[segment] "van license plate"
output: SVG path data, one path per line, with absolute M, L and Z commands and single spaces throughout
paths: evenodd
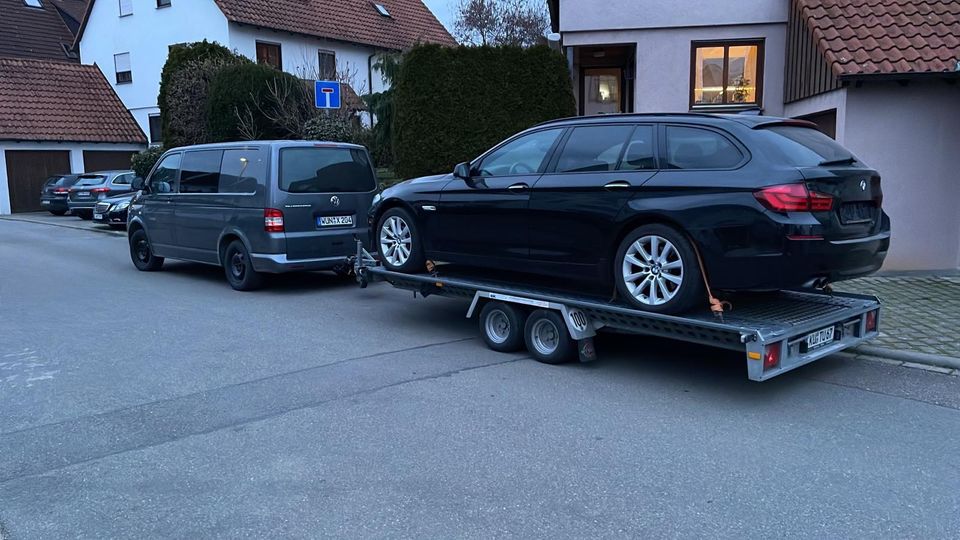
M 806 336 L 806 343 L 808 351 L 821 347 L 830 343 L 834 340 L 835 327 L 831 326 L 814 332 Z
M 317 223 L 318 227 L 345 226 L 353 226 L 354 223 L 354 219 L 352 215 L 346 216 L 321 216 L 317 218 Z

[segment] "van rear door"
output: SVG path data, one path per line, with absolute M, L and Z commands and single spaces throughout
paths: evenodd
M 353 235 L 366 239 L 367 213 L 378 186 L 368 153 L 363 147 L 324 143 L 314 145 L 282 147 L 279 151 L 278 170 L 278 189 L 274 206 L 283 213 L 287 255 L 288 259 L 298 260 L 345 256 L 353 252 Z

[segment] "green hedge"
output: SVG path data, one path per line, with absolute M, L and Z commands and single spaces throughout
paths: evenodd
M 300 138 L 302 134 L 296 132 L 303 127 L 299 122 L 313 112 L 313 105 L 309 100 L 303 81 L 294 76 L 265 65 L 253 64 L 241 64 L 225 67 L 219 71 L 210 83 L 207 106 L 210 142 L 258 139 L 277 139 Z M 296 126 L 284 126 L 276 121 L 291 117 Z M 279 88 L 281 92 L 271 93 Z
M 546 47 L 466 47 L 452 48 L 435 45 L 424 45 L 412 48 L 404 57 L 394 87 L 395 116 L 393 130 L 396 171 L 400 176 L 409 177 L 448 172 L 459 162 L 470 160 L 508 136 L 541 122 L 575 114 L 575 102 L 566 58 Z

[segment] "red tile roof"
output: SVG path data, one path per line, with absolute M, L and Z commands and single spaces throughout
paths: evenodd
M 956 72 L 960 56 L 960 0 L 798 0 L 803 18 L 811 29 L 820 49 L 838 77 L 883 74 L 910 74 L 940 72 Z
M 274 0 L 267 2 L 260 0 L 215 0 L 219 7 L 229 20 L 233 22 L 308 35 L 399 50 L 420 42 L 435 43 L 454 46 L 456 41 L 421 0 L 375 0 L 389 11 L 390 16 L 380 15 L 371 0 Z
M 29 7 L 21 0 L 0 0 L 0 56 L 30 58 L 37 58 L 69 61 L 63 46 L 72 47 L 73 35 L 66 25 L 55 7 L 43 1 L 40 8 Z
M 148 139 L 120 100 L 96 65 L 84 65 L 55 61 L 7 58 L 0 58 L 0 140 L 124 143 L 146 144 Z

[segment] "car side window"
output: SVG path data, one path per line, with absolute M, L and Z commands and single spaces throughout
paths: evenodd
M 728 138 L 714 131 L 700 128 L 680 126 L 666 126 L 666 139 L 667 169 L 726 169 L 734 167 L 743 160 L 743 154 Z
M 204 194 L 213 194 L 218 192 L 220 180 L 221 161 L 223 156 L 223 150 L 204 150 L 187 152 L 183 155 L 179 187 L 179 193 Z
M 634 126 L 630 125 L 620 125 L 614 126 L 600 125 L 574 128 L 560 153 L 557 161 L 556 172 L 598 172 L 611 171 L 616 169 L 623 147 Z
M 529 174 L 539 171 L 547 155 L 561 134 L 562 129 L 549 129 L 528 134 L 515 139 L 495 150 L 484 158 L 476 169 L 480 176 L 489 177 Z
M 148 181 L 151 193 L 158 194 L 166 194 L 174 192 L 181 162 L 181 154 L 177 153 L 168 155 L 159 163 Z
M 133 173 L 128 173 L 122 174 L 114 178 L 113 183 L 115 185 L 130 185 L 134 177 Z
M 262 151 L 256 148 L 234 149 L 224 151 L 220 169 L 219 184 L 219 193 L 256 193 L 258 184 L 265 185 L 266 171 L 266 162 Z
M 654 170 L 657 168 L 656 157 L 656 148 L 654 136 L 655 131 L 653 125 L 640 125 L 636 127 L 629 140 L 623 158 L 619 167 L 620 170 Z

